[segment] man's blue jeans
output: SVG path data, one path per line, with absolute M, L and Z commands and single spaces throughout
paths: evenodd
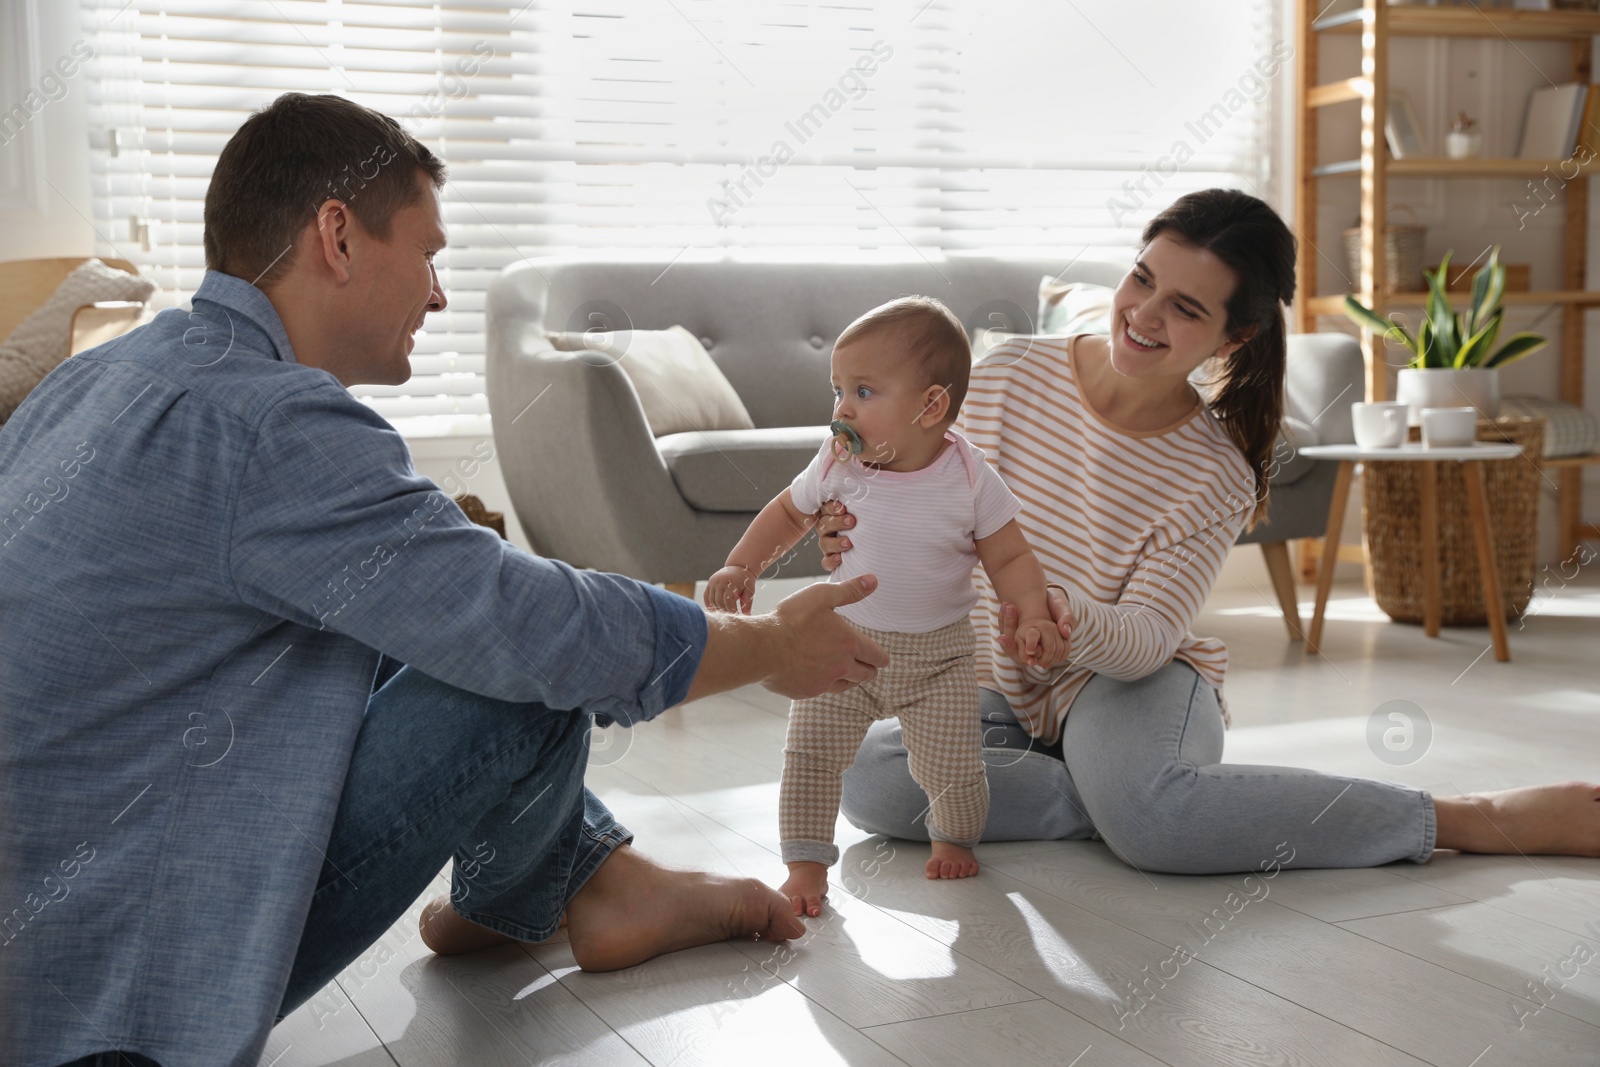
M 583 711 L 557 711 L 538 704 L 515 704 L 475 695 L 384 659 L 354 751 L 319 880 L 279 1014 L 280 1020 L 306 1001 L 378 939 L 404 913 L 453 853 L 452 900 L 457 911 L 477 923 L 526 941 L 545 940 L 557 931 L 565 905 L 616 847 L 633 837 L 583 785 L 592 719 Z

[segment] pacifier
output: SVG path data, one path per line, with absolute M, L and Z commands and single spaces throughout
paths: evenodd
M 830 424 L 830 430 L 833 436 L 836 455 L 841 447 L 847 451 L 849 455 L 858 455 L 863 451 L 864 443 L 857 431 L 842 420 L 834 419 Z

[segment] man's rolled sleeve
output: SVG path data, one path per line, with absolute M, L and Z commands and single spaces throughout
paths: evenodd
M 641 586 L 648 596 L 653 610 L 655 626 L 655 656 L 650 679 L 640 692 L 637 707 L 638 715 L 628 722 L 647 721 L 685 699 L 704 653 L 708 635 L 708 623 L 704 611 L 691 600 L 652 586 Z

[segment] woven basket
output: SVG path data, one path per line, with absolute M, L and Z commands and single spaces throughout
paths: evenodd
M 1518 444 L 1523 457 L 1483 463 L 1487 502 L 1506 620 L 1517 619 L 1531 599 L 1537 538 L 1537 516 L 1544 419 L 1504 417 L 1478 420 L 1477 440 Z M 1424 612 L 1420 509 L 1420 463 L 1413 461 L 1363 463 L 1365 519 L 1374 595 L 1379 607 L 1397 622 L 1422 623 Z M 1481 625 L 1487 622 L 1475 541 L 1467 508 L 1464 477 L 1458 463 L 1436 464 L 1442 625 Z M 1416 441 L 1419 430 L 1412 428 L 1410 437 Z
M 1415 213 L 1403 205 L 1397 205 L 1393 210 L 1406 212 L 1410 217 L 1410 224 L 1391 224 L 1387 227 L 1384 245 L 1387 285 L 1387 292 L 1410 292 L 1426 290 L 1426 281 L 1423 273 L 1426 227 L 1417 224 Z M 1346 255 L 1353 287 L 1360 276 L 1362 237 L 1360 226 L 1343 230 Z

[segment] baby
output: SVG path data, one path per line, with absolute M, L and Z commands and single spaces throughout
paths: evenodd
M 827 889 L 827 869 L 839 859 L 833 837 L 842 781 L 872 720 L 899 716 L 913 778 L 930 798 L 926 822 L 933 849 L 924 873 L 930 878 L 962 878 L 978 873 L 973 847 L 985 827 L 988 807 L 970 613 L 978 599 L 972 580 L 973 564 L 981 561 L 1001 601 L 1017 605 L 1020 619 L 1013 655 L 1030 666 L 1049 667 L 1064 655 L 1063 642 L 1047 611 L 1045 577 L 1014 518 L 1022 506 L 980 451 L 951 429 L 967 389 L 972 354 L 964 326 L 942 303 L 927 297 L 905 297 L 873 309 L 848 326 L 835 343 L 831 365 L 836 433 L 792 484 L 762 510 L 705 590 L 708 608 L 749 612 L 758 573 L 797 544 L 827 500 L 843 501 L 859 522 L 833 582 L 872 572 L 880 581 L 873 595 L 838 612 L 890 652 L 891 660 L 873 680 L 844 692 L 796 701 L 792 704 L 780 794 L 780 838 L 789 876 L 782 888 L 799 914 L 818 915 Z

